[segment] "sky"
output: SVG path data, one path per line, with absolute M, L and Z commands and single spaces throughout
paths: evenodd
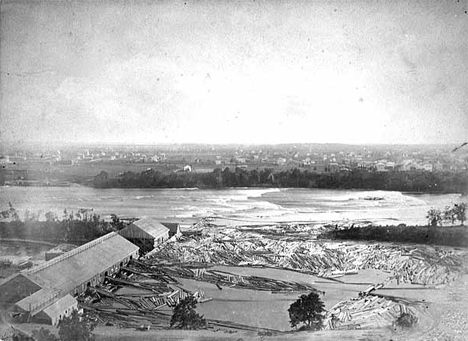
M 0 61 L 1 83 L 0 141 L 13 143 L 30 142 L 67 142 L 144 144 L 163 143 L 338 143 L 359 144 L 460 143 L 468 140 L 468 2 L 464 1 L 190 1 L 6 1 L 1 4 Z

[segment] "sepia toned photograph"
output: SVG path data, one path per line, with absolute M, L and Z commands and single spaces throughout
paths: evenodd
M 151 341 L 155 340 L 226 341 L 468 341 L 468 2 L 464 0 L 218 0 L 81 0 L 0 0 L 0 341 Z

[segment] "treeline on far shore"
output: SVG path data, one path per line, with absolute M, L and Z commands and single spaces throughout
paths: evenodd
M 27 211 L 22 221 L 15 210 L 10 203 L 10 209 L 5 211 L 0 212 L 3 217 L 8 219 L 4 221 L 0 221 L 0 238 L 8 239 L 12 238 L 17 239 L 24 239 L 62 243 L 82 244 L 93 240 L 113 231 L 117 231 L 125 226 L 114 214 L 111 221 L 102 220 L 99 215 L 91 213 L 86 210 L 80 210 L 76 213 L 72 212 L 64 211 L 62 217 L 57 217 L 54 213 L 50 212 L 45 213 L 45 221 L 39 214 L 35 214 Z
M 468 173 L 409 171 L 370 172 L 363 170 L 357 170 L 329 173 L 318 173 L 295 168 L 280 171 L 269 168 L 248 170 L 240 168 L 232 169 L 228 168 L 222 169 L 218 168 L 208 173 L 184 172 L 166 174 L 156 170 L 151 169 L 141 172 L 126 171 L 117 177 L 110 177 L 108 173 L 104 171 L 94 177 L 93 186 L 97 188 L 214 188 L 241 187 L 283 187 L 304 188 L 388 190 L 410 192 L 441 193 L 466 193 L 468 188 Z
M 363 226 L 353 227 L 346 229 L 339 229 L 331 230 L 321 234 L 318 238 L 345 240 L 374 241 L 427 244 L 442 245 L 461 247 L 468 247 L 468 229 L 463 225 L 467 218 L 467 212 L 468 204 L 463 202 L 450 206 L 446 206 L 443 211 L 439 209 L 432 208 L 427 212 L 428 226 L 406 226 L 406 224 L 401 224 L 397 226 Z M 459 222 L 459 226 L 454 225 Z
M 329 231 L 320 235 L 319 238 L 323 239 L 346 240 L 387 242 L 410 243 L 440 245 L 459 247 L 468 247 L 468 228 L 465 226 L 440 226 L 436 227 L 430 226 L 411 226 L 401 225 L 399 226 L 372 226 L 354 227 L 347 229 Z

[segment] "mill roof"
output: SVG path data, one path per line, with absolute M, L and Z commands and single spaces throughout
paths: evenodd
M 30 269 L 24 270 L 20 273 L 44 289 L 51 289 L 59 291 L 63 293 L 68 293 L 78 286 L 94 277 L 96 275 L 105 271 L 139 249 L 138 247 L 121 236 L 114 232 L 110 233 L 65 253 L 64 254 Z
M 153 218 L 149 217 L 144 217 L 132 223 L 132 224 L 151 236 L 155 238 L 156 238 L 160 237 L 162 233 L 163 234 L 169 231 L 169 228 L 165 226 L 161 223 Z

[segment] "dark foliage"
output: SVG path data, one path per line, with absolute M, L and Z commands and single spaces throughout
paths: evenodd
M 401 313 L 401 315 L 397 318 L 395 322 L 395 326 L 398 327 L 408 329 L 406 328 L 411 328 L 416 325 L 418 320 L 417 317 L 411 314 L 407 313 Z
M 80 315 L 75 309 L 70 317 L 66 317 L 62 319 L 59 323 L 59 335 L 61 341 L 94 341 L 94 336 L 92 333 L 95 327 L 93 323 L 85 316 Z
M 453 208 L 452 209 L 453 215 L 457 218 L 455 219 L 459 220 L 462 225 L 464 225 L 464 223 L 466 220 L 466 212 L 467 204 L 465 203 L 461 203 L 459 204 L 455 204 Z
M 341 172 L 316 173 L 308 170 L 292 169 L 277 171 L 271 168 L 247 170 L 239 168 L 232 169 L 228 168 L 222 169 L 218 168 L 209 173 L 172 173 L 166 174 L 152 169 L 139 173 L 127 171 L 117 178 L 110 178 L 106 172 L 102 172 L 94 177 L 93 186 L 100 188 L 189 188 L 193 187 L 204 188 L 249 187 L 283 187 L 306 188 L 355 189 L 390 190 L 412 192 L 453 193 L 464 192 L 468 191 L 468 178 L 466 173 L 407 171 L 372 172 L 363 170 L 356 170 Z
M 93 240 L 110 232 L 119 230 L 123 227 L 123 223 L 114 215 L 111 222 L 107 222 L 101 219 L 99 215 L 90 213 L 86 210 L 80 210 L 76 213 L 64 210 L 62 218 L 58 218 L 54 213 L 48 211 L 45 215 L 46 220 L 39 220 L 39 214 L 33 214 L 26 211 L 24 220 L 20 220 L 19 217 L 9 222 L 0 222 L 0 238 L 12 238 L 38 240 L 57 242 L 81 243 Z M 17 215 L 15 210 L 10 207 L 10 210 L 2 212 L 12 211 Z M 6 217 L 12 217 L 7 215 L 5 212 Z
M 59 340 L 55 335 L 51 333 L 49 329 L 46 329 L 42 327 L 38 330 L 33 330 L 32 332 L 32 336 L 34 340 L 39 341 L 59 341 Z
M 366 226 L 362 227 L 355 227 L 347 229 L 330 231 L 320 235 L 319 238 L 324 239 L 357 240 L 375 241 L 424 244 L 453 246 L 458 247 L 468 247 L 468 229 L 465 227 L 455 226 L 451 227 L 415 226 Z
M 23 333 L 18 331 L 15 331 L 12 336 L 12 341 L 37 341 L 31 337 L 30 337 Z
M 192 296 L 188 296 L 182 300 L 175 306 L 172 317 L 171 316 L 170 326 L 174 328 L 181 329 L 198 329 L 206 327 L 206 322 L 204 318 L 195 311 L 196 306 L 197 302 Z
M 431 215 L 431 212 L 438 212 L 440 216 L 431 218 L 438 220 L 441 225 L 443 221 L 444 222 L 454 225 L 458 221 L 463 225 L 466 220 L 466 213 L 467 203 L 459 203 L 452 206 L 454 207 L 447 206 L 443 212 L 437 210 L 431 209 L 428 213 L 428 219 Z M 431 225 L 435 226 L 433 220 Z
M 312 292 L 308 295 L 304 294 L 300 296 L 298 300 L 292 304 L 288 310 L 290 319 L 290 323 L 292 327 L 296 327 L 300 324 L 304 324 L 300 329 L 313 330 L 320 330 L 323 326 L 323 321 L 325 309 L 324 308 L 324 304 L 317 293 Z
M 428 219 L 428 223 L 429 225 L 434 227 L 438 225 L 441 225 L 443 220 L 441 211 L 437 209 L 430 209 L 427 213 L 427 214 L 426 218 Z

